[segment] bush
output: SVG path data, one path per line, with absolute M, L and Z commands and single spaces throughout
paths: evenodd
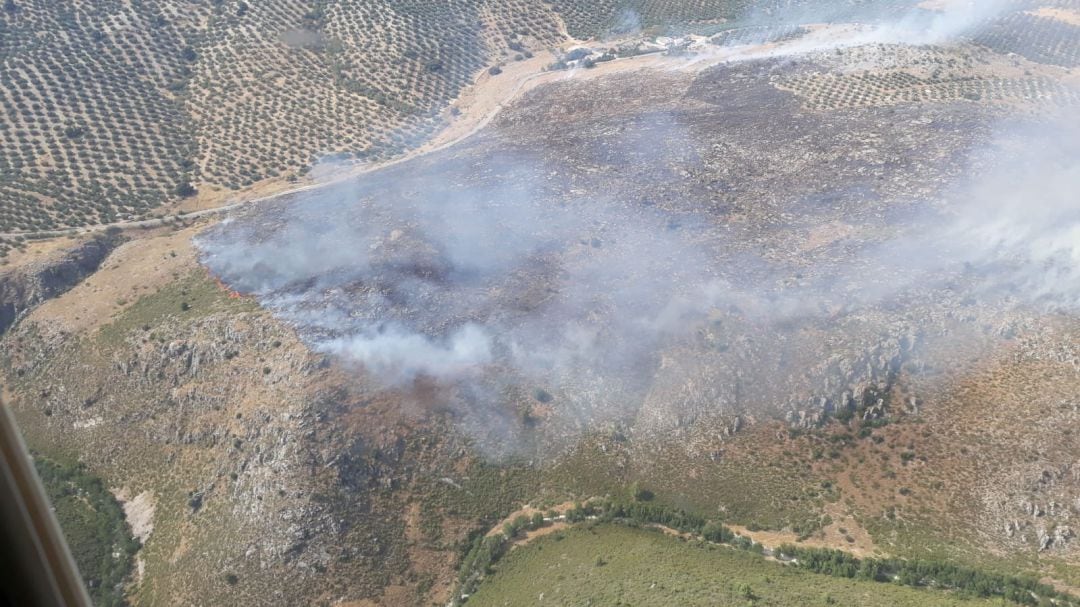
M 717 543 L 728 543 L 735 539 L 736 535 L 723 525 L 715 522 L 708 522 L 703 529 L 702 535 L 706 541 Z
M 182 198 L 186 198 L 194 195 L 197 193 L 197 189 L 189 182 L 183 182 L 176 187 L 175 192 L 176 195 Z
M 641 487 L 635 482 L 631 487 L 631 492 L 635 501 L 652 501 L 655 496 L 652 491 Z

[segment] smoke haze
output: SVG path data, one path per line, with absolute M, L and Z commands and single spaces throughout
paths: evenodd
M 704 170 L 702 160 L 678 145 L 698 135 L 674 113 L 657 112 L 647 135 L 628 129 L 603 147 L 655 170 L 648 176 L 630 173 L 609 190 L 595 187 L 587 167 L 567 165 L 544 154 L 510 146 L 494 158 L 453 151 L 247 210 L 207 232 L 198 242 L 210 270 L 296 326 L 312 348 L 353 362 L 365 378 L 386 389 L 407 391 L 418 382 L 435 381 L 453 387 L 445 398 L 460 402 L 462 415 L 510 443 L 522 432 L 502 405 L 511 386 L 560 395 L 564 414 L 581 429 L 635 410 L 666 365 L 669 349 L 692 340 L 704 328 L 736 317 L 761 344 L 769 344 L 778 360 L 791 358 L 786 345 L 802 324 L 825 323 L 900 300 L 903 293 L 958 289 L 1005 309 L 1028 307 L 1072 313 L 1080 302 L 1080 199 L 1080 126 L 1074 116 L 1007 119 L 989 145 L 967 153 L 968 176 L 940 187 L 942 195 L 890 227 L 892 234 L 851 248 L 853 257 L 827 263 L 797 256 L 779 263 L 770 247 L 790 247 L 775 234 L 736 241 L 708 212 L 707 201 L 690 201 L 702 210 L 680 213 L 634 198 L 633 180 L 679 181 L 678 173 Z M 967 35 L 1004 10 L 1005 2 L 960 3 L 944 12 L 905 11 L 897 18 L 860 28 L 851 39 L 810 39 L 793 54 L 872 42 L 939 43 Z M 843 12 L 827 8 L 800 17 L 806 24 L 842 20 Z M 790 283 L 795 267 L 808 278 Z

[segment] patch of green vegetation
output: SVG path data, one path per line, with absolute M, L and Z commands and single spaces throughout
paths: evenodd
M 145 339 L 155 339 L 153 329 L 168 319 L 190 320 L 222 311 L 256 311 L 259 307 L 250 299 L 233 297 L 202 269 L 195 269 L 187 276 L 171 282 L 153 294 L 142 297 L 122 313 L 111 323 L 99 329 L 99 339 L 104 345 L 113 346 L 117 345 L 134 332 L 142 333 Z
M 820 527 L 821 507 L 837 498 L 837 492 L 812 471 L 810 460 L 782 459 L 751 449 L 733 448 L 729 455 L 712 459 L 693 457 L 677 446 L 649 453 L 646 458 L 623 450 L 623 443 L 617 440 L 586 442 L 544 475 L 548 493 L 575 495 L 582 498 L 621 494 L 632 482 L 648 488 L 657 502 L 710 517 L 722 515 L 725 520 L 761 529 L 789 529 L 799 534 L 809 534 Z M 687 483 L 689 471 L 695 472 L 694 479 Z
M 120 505 L 99 479 L 86 471 L 81 465 L 67 464 L 36 456 L 35 465 L 77 565 L 87 585 L 94 604 L 100 606 L 118 606 L 127 604 L 123 595 L 123 585 L 132 568 L 134 554 L 140 547 L 139 543 L 132 535 Z
M 439 513 L 473 522 L 480 528 L 487 529 L 522 505 L 531 496 L 537 493 L 539 473 L 535 468 L 521 464 L 495 465 L 477 459 L 458 480 L 449 477 L 427 479 L 419 490 L 422 496 L 422 516 L 432 519 Z M 430 540 L 440 539 L 441 531 L 436 533 L 433 528 L 437 523 L 433 519 L 421 524 L 432 531 L 426 531 Z
M 776 558 L 792 567 L 839 578 L 949 591 L 953 597 L 963 599 L 997 599 L 1020 605 L 1078 605 L 1075 598 L 1039 581 L 1038 576 L 1007 573 L 966 566 L 945 560 L 912 560 L 896 558 L 859 558 L 839 550 L 785 545 L 771 551 L 747 537 L 737 535 L 717 520 L 709 520 L 694 513 L 640 499 L 641 488 L 630 487 L 628 494 L 636 497 L 603 498 L 576 504 L 565 512 L 564 521 L 578 528 L 613 523 L 636 528 L 648 528 L 677 532 L 682 540 L 709 546 L 722 546 Z M 475 537 L 471 549 L 464 557 L 459 572 L 455 603 L 461 605 L 487 578 L 498 572 L 498 565 L 523 529 L 540 529 L 549 523 L 541 517 L 534 519 L 521 516 L 503 525 L 502 533 Z M 737 594 L 755 600 L 760 597 L 746 591 L 746 583 L 740 585 Z M 607 565 L 607 559 L 601 553 L 595 561 L 597 567 Z
M 944 515 L 928 516 L 907 512 L 900 517 L 891 509 L 886 509 L 881 517 L 866 517 L 860 521 L 878 544 L 890 554 L 907 559 L 927 561 L 944 561 L 990 572 L 1020 573 L 1038 577 L 1046 575 L 1074 587 L 1080 584 L 1080 573 L 1074 565 L 1053 554 L 1040 553 L 1034 548 L 1018 550 L 1000 554 L 989 551 L 970 539 L 977 531 L 961 527 L 970 521 Z M 953 523 L 948 528 L 945 522 Z
M 468 602 L 469 606 L 502 605 L 707 605 L 711 606 L 750 605 L 973 606 L 998 604 L 987 600 L 965 598 L 949 592 L 825 576 L 768 561 L 758 554 L 705 543 L 685 541 L 654 531 L 605 524 L 576 527 L 541 538 L 508 553 Z
M 1000 597 L 1016 604 L 1033 606 L 1051 604 L 1064 606 L 1077 604 L 1073 597 L 1058 592 L 1052 586 L 1042 583 L 1035 577 L 1002 574 L 965 567 L 950 562 L 922 560 L 859 558 L 839 550 L 784 545 L 777 548 L 774 553 L 802 569 L 843 578 L 853 578 L 881 582 L 894 582 L 905 586 L 946 588 L 971 597 Z

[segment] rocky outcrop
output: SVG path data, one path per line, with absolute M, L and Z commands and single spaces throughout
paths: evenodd
M 26 264 L 0 274 L 0 334 L 4 333 L 24 314 L 46 300 L 61 295 L 78 284 L 85 278 L 96 271 L 104 260 L 123 240 L 119 235 L 102 235 L 43 259 Z

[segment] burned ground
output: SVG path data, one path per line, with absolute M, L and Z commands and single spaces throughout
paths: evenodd
M 863 74 L 836 66 L 836 60 L 767 60 L 558 83 L 530 93 L 466 143 L 338 186 L 250 209 L 201 237 L 205 263 L 229 284 L 251 294 L 296 327 L 310 346 L 339 356 L 361 382 L 410 402 L 425 415 L 448 416 L 487 458 L 545 462 L 544 495 L 614 491 L 637 479 L 650 483 L 666 500 L 700 510 L 720 509 L 736 520 L 808 533 L 821 526 L 823 505 L 840 497 L 833 480 L 855 473 L 880 441 L 917 441 L 929 452 L 949 449 L 948 435 L 905 428 L 933 419 L 944 427 L 968 422 L 964 407 L 936 410 L 966 378 L 953 357 L 990 362 L 1015 347 L 1018 332 L 1042 329 L 1041 311 L 1022 297 L 1001 296 L 1019 285 L 983 284 L 996 259 L 964 254 L 964 238 L 951 243 L 942 227 L 964 211 L 971 184 L 1004 165 L 982 151 L 1005 130 L 1043 123 L 1042 114 L 1015 113 L 1016 102 L 1033 108 L 1040 98 L 945 97 L 862 103 L 823 112 L 784 86 L 793 79 Z M 991 555 L 1005 544 L 1070 554 L 1071 531 L 1053 532 L 1066 521 L 1013 524 L 1000 536 L 1002 499 L 1024 493 L 1025 472 L 1003 462 L 1015 485 L 972 506 L 964 491 L 991 483 L 988 468 L 967 470 L 963 482 L 943 481 L 938 471 L 904 481 L 924 490 L 867 498 L 848 484 L 842 509 L 879 534 L 902 525 L 950 531 L 949 541 Z M 874 485 L 899 483 L 893 466 L 883 466 Z M 986 52 L 965 48 L 918 51 L 963 57 Z M 917 555 L 922 547 L 882 539 L 888 549 Z M 826 434 L 820 438 L 795 438 L 779 427 Z M 480 347 L 466 348 L 463 332 L 472 327 Z M 432 354 L 455 362 L 449 367 L 422 362 Z M 1017 396 L 1010 384 L 995 394 L 1005 403 Z M 860 431 L 853 443 L 834 424 Z M 906 449 L 895 465 L 909 473 Z M 976 523 L 953 524 L 963 514 Z
M 397 324 L 445 349 L 462 327 L 477 325 L 493 336 L 491 359 L 466 362 L 445 381 L 450 391 L 484 385 L 504 400 L 506 382 L 524 384 L 525 395 L 541 387 L 574 402 L 564 410 L 553 406 L 552 425 L 561 420 L 668 424 L 710 413 L 815 415 L 821 407 L 807 407 L 810 397 L 851 402 L 867 382 L 884 381 L 916 332 L 945 330 L 884 319 L 871 292 L 889 266 L 873 250 L 885 240 L 932 219 L 943 187 L 966 168 L 968 150 L 988 137 L 994 108 L 971 103 L 930 104 L 825 113 L 804 111 L 795 97 L 772 86 L 771 77 L 806 67 L 757 61 L 693 74 L 675 72 L 562 84 L 535 93 L 500 116 L 489 130 L 465 144 L 350 184 L 253 210 L 205 237 L 206 263 L 233 286 L 256 295 L 298 326 L 316 348 Z M 592 352 L 568 352 L 567 332 L 589 326 Z M 850 370 L 823 391 L 829 348 Z M 449 239 L 437 228 L 454 216 L 467 216 Z M 310 263 L 274 263 L 264 256 L 297 259 L 314 250 Z M 466 410 L 477 401 L 476 393 L 461 397 Z M 499 403 L 515 413 L 529 403 Z M 661 364 L 668 357 L 684 359 L 680 365 Z M 865 359 L 875 359 L 867 378 Z

